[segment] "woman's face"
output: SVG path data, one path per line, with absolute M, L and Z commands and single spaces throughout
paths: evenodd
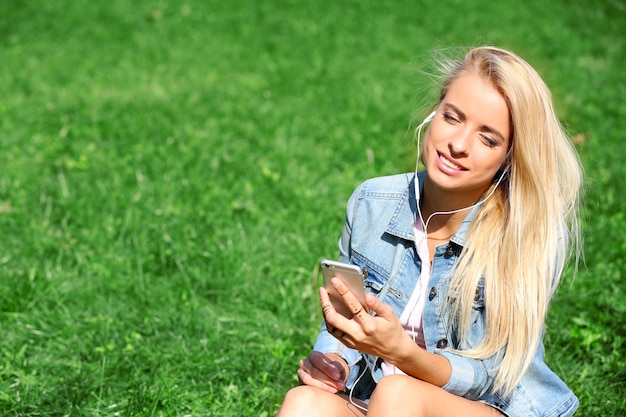
M 474 73 L 468 72 L 460 76 L 453 82 L 441 103 L 425 137 L 424 143 L 423 156 L 429 179 L 442 190 L 467 193 L 467 197 L 478 199 L 492 181 L 498 170 L 504 167 L 510 143 L 511 131 L 509 109 L 503 96 L 485 79 Z

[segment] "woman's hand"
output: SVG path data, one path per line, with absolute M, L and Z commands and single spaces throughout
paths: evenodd
M 376 316 L 369 315 L 355 296 L 351 293 L 346 285 L 339 278 L 333 278 L 331 282 L 343 299 L 347 307 L 354 315 L 351 319 L 347 319 L 336 311 L 332 305 L 327 291 L 322 287 L 320 291 L 320 298 L 328 331 L 335 337 L 348 347 L 383 358 L 389 362 L 394 363 L 404 353 L 417 347 L 410 337 L 404 330 L 399 320 L 394 313 L 392 308 L 384 304 L 369 292 L 365 299 L 368 309 L 375 312 Z
M 325 354 L 315 351 L 311 351 L 306 358 L 302 359 L 299 364 L 298 376 L 301 384 L 313 386 L 323 389 L 332 393 L 337 393 L 345 388 L 345 380 L 347 376 L 348 368 L 347 364 L 340 356 L 331 353 Z
M 327 292 L 322 286 L 320 290 L 320 299 L 326 322 L 328 331 L 346 346 L 364 353 L 377 356 L 394 365 L 407 374 L 438 386 L 442 386 L 449 381 L 452 372 L 450 363 L 447 358 L 442 355 L 431 353 L 418 346 L 404 330 L 399 320 L 394 313 L 392 308 L 384 304 L 370 293 L 366 294 L 365 301 L 369 310 L 375 312 L 375 316 L 368 314 L 358 300 L 341 280 L 334 277 L 331 282 L 341 296 L 348 309 L 353 313 L 353 317 L 349 319 L 338 313 L 333 307 Z

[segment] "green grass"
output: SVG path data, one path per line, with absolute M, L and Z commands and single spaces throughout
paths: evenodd
M 624 5 L 621 1 L 490 2 L 266 1 L 35 1 L 5 0 L 0 7 L 0 273 L 0 414 L 8 416 L 116 415 L 165 416 L 274 416 L 286 390 L 296 382 L 297 360 L 309 351 L 320 323 L 315 266 L 321 257 L 335 257 L 346 201 L 354 186 L 368 177 L 410 170 L 414 156 L 410 124 L 417 111 L 429 104 L 428 82 L 418 71 L 428 68 L 427 59 L 433 48 L 491 43 L 517 51 L 539 70 L 553 91 L 560 117 L 573 135 L 584 134 L 587 140 L 578 147 L 588 175 L 584 222 L 586 263 L 573 283 L 569 273 L 553 305 L 546 340 L 549 362 L 581 398 L 581 416 L 618 416 L 626 409 L 625 246 L 624 196 L 626 111 Z

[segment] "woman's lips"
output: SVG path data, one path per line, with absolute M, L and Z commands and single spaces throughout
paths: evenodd
M 438 160 L 441 169 L 448 172 L 452 173 L 460 171 L 467 171 L 467 169 L 461 165 L 460 165 L 453 161 L 443 154 L 438 152 L 439 159 Z

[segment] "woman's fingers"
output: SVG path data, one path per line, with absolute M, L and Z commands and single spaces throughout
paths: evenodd
M 344 337 L 350 327 L 351 321 L 343 315 L 338 312 L 332 304 L 328 293 L 324 287 L 320 287 L 320 300 L 326 323 L 328 332 L 341 341 L 344 342 Z
M 360 318 L 362 318 L 364 307 L 353 293 L 349 289 L 343 282 L 341 279 L 336 277 L 331 280 L 332 284 L 341 296 L 345 304 L 354 317 L 357 316 Z
M 334 393 L 345 388 L 345 372 L 340 364 L 320 352 L 312 351 L 306 358 L 300 361 L 300 368 L 298 371 L 298 376 L 301 383 L 307 385 L 315 386 Z
M 346 319 L 338 313 L 332 304 L 328 293 L 324 287 L 320 287 L 320 301 L 325 320 L 328 324 L 333 323 L 333 329 L 336 325 L 341 323 L 341 319 Z M 331 328 L 328 329 L 331 331 Z M 339 323 L 336 322 L 339 321 Z
M 389 306 L 383 303 L 371 293 L 366 293 L 365 299 L 367 306 L 370 310 L 375 312 L 378 317 L 389 319 L 394 318 L 395 316 L 393 309 Z
M 313 365 L 316 368 L 320 370 L 334 380 L 341 381 L 345 378 L 345 370 L 343 366 L 336 360 L 334 360 L 327 355 L 316 351 L 312 351 L 309 355 L 309 360 Z
M 361 327 L 371 319 L 365 308 L 343 282 L 341 279 L 335 277 L 330 281 L 341 297 L 351 315 L 351 319 L 346 317 L 338 312 L 330 301 L 330 297 L 327 291 L 324 287 L 320 288 L 320 300 L 328 331 L 345 345 L 352 348 L 356 346 L 354 337 L 352 336 L 362 333 Z
M 316 379 L 310 374 L 303 370 L 304 369 L 299 369 L 297 373 L 298 374 L 298 378 L 301 384 L 316 387 L 324 390 L 334 394 L 342 390 L 331 382 L 326 382 Z

